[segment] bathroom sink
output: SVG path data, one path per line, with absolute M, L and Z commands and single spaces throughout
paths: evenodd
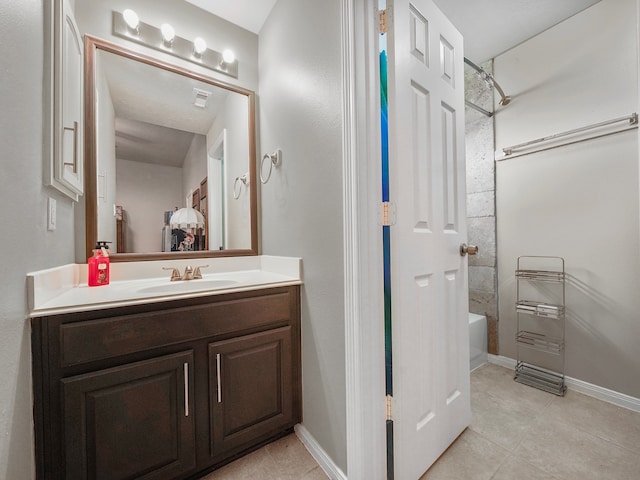
M 189 292 L 218 289 L 231 286 L 237 284 L 238 282 L 231 280 L 217 280 L 213 279 L 209 280 L 199 279 L 200 280 L 178 281 L 142 288 L 137 291 L 140 293 L 178 293 Z

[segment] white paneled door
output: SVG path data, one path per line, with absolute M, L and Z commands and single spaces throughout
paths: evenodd
M 430 0 L 388 0 L 389 91 L 389 161 L 390 201 L 395 204 L 397 213 L 396 223 L 391 228 L 391 270 L 392 286 L 394 467 L 395 478 L 399 480 L 417 480 L 470 423 L 467 259 L 460 255 L 460 244 L 467 242 L 465 194 L 463 47 L 461 35 Z

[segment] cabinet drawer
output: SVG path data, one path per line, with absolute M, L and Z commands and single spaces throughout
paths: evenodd
M 132 353 L 208 337 L 223 336 L 240 332 L 289 324 L 296 311 L 291 289 L 256 296 L 176 308 L 169 308 L 164 310 L 63 324 L 59 327 L 59 339 L 61 366 L 65 367 Z

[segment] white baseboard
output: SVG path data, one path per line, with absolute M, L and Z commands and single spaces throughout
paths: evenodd
M 516 360 L 506 357 L 492 354 L 488 353 L 488 363 L 495 364 L 507 368 L 511 369 L 515 369 L 516 364 Z
M 301 424 L 297 424 L 295 427 L 295 433 L 325 473 L 331 480 L 347 480 L 347 476 L 342 471 L 333 461 L 317 442 L 307 429 Z
M 640 399 L 577 379 L 565 375 L 565 383 L 567 388 L 575 391 L 598 399 L 636 412 L 640 412 Z M 489 354 L 488 359 L 489 363 L 495 364 L 506 368 L 515 369 L 516 364 L 516 360 L 507 357 Z

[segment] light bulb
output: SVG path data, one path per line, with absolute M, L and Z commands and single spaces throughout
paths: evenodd
M 229 64 L 234 62 L 235 60 L 235 55 L 233 51 L 229 49 L 225 49 L 227 50 L 224 50 L 222 55 L 223 61 L 224 63 Z
M 137 30 L 139 24 L 139 20 L 138 16 L 135 11 L 134 11 L 130 9 L 125 9 L 123 13 L 123 17 L 125 21 L 129 27 L 130 28 L 134 30 Z
M 175 36 L 175 31 L 173 27 L 169 24 L 166 23 L 161 25 L 161 31 L 163 39 L 165 43 L 170 45 L 173 41 Z
M 205 40 L 200 37 L 196 37 L 194 41 L 194 50 L 196 54 L 201 55 L 206 51 L 207 47 Z

